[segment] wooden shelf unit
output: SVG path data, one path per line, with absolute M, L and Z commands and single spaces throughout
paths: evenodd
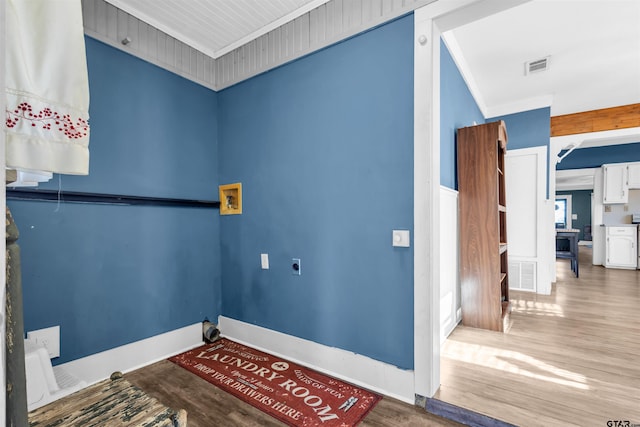
M 460 267 L 462 323 L 467 326 L 503 332 L 507 323 L 510 310 L 508 289 L 508 247 L 506 218 L 507 212 L 505 187 L 504 160 L 507 142 L 507 130 L 503 121 L 489 123 L 458 129 L 457 140 L 457 154 L 460 231 Z

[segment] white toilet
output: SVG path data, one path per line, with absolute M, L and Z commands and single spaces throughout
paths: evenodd
M 86 387 L 86 383 L 75 378 L 58 366 L 53 368 L 46 348 L 29 339 L 24 339 L 25 351 L 25 363 L 28 411 L 34 410 L 49 403 L 72 393 Z

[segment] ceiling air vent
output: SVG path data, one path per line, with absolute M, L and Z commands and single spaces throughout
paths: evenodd
M 525 76 L 532 73 L 541 72 L 547 70 L 549 65 L 549 56 L 544 58 L 533 61 L 527 62 L 525 64 Z

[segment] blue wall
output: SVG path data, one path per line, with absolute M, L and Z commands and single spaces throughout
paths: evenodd
M 579 240 L 585 240 L 584 231 L 584 227 L 587 225 L 591 226 L 591 198 L 592 190 L 575 190 L 573 191 L 557 191 L 555 195 L 571 195 L 572 213 L 577 215 L 577 219 L 572 219 L 572 228 L 580 230 L 579 236 Z
M 633 162 L 640 161 L 640 143 L 623 144 L 603 147 L 597 147 L 576 149 L 563 159 L 561 163 L 556 165 L 556 170 L 562 170 L 588 168 L 596 168 L 605 164 L 616 163 Z M 563 151 L 560 155 L 564 154 Z
M 191 208 L 139 207 L 16 201 L 7 201 L 20 230 L 26 331 L 57 325 L 61 325 L 61 357 L 54 362 L 61 363 L 201 321 L 206 316 L 214 318 L 221 312 L 220 277 L 219 216 L 217 210 Z M 87 37 L 86 42 L 91 98 L 90 176 L 56 176 L 44 188 L 89 192 L 217 200 L 217 95 L 212 91 Z
M 548 180 L 550 163 L 550 107 L 536 109 L 487 119 L 487 123 L 498 120 L 504 120 L 506 125 L 508 136 L 508 141 L 507 150 L 511 150 L 543 146 L 547 147 L 547 166 L 545 174 L 546 190 L 546 197 L 549 198 L 549 184 Z
M 58 364 L 184 326 L 219 314 L 360 354 L 406 369 L 413 369 L 413 248 L 391 247 L 391 229 L 413 229 L 413 15 L 409 15 L 217 93 L 91 39 L 86 39 L 91 91 L 91 161 L 89 177 L 58 176 L 43 188 L 90 192 L 217 200 L 217 184 L 243 182 L 243 215 L 220 217 L 217 211 L 184 208 L 134 207 L 9 201 L 21 233 L 26 330 L 61 325 L 62 354 Z M 455 128 L 485 121 L 444 46 L 442 56 L 442 184 L 455 188 Z M 302 275 L 294 277 L 290 266 L 292 258 L 302 258 Z M 260 253 L 270 254 L 270 270 L 260 270 Z M 513 139 L 518 133 L 507 120 L 511 148 L 522 148 Z
M 324 344 L 348 350 L 404 368 L 413 368 L 413 248 L 394 248 L 391 244 L 391 229 L 413 229 L 413 19 L 410 15 L 219 92 L 220 182 L 243 182 L 243 215 L 221 217 L 222 313 L 229 317 Z M 291 258 L 301 258 L 301 276 L 292 275 Z M 270 270 L 260 270 L 260 253 L 270 254 Z
M 487 119 L 487 123 L 499 120 L 504 120 L 506 124 L 508 135 L 508 142 L 507 149 L 510 150 L 542 146 L 549 148 L 550 140 L 550 107 L 543 108 L 516 113 Z
M 445 44 L 441 40 L 440 53 L 440 133 L 441 145 L 440 149 L 441 167 L 441 185 L 457 190 L 457 164 L 456 137 L 458 128 L 472 126 L 474 121 L 478 124 L 485 123 L 485 119 L 455 63 Z

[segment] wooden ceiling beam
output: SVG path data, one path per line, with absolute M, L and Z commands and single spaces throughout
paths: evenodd
M 635 127 L 640 127 L 640 103 L 622 106 L 570 114 L 551 117 L 551 137 L 619 129 Z

